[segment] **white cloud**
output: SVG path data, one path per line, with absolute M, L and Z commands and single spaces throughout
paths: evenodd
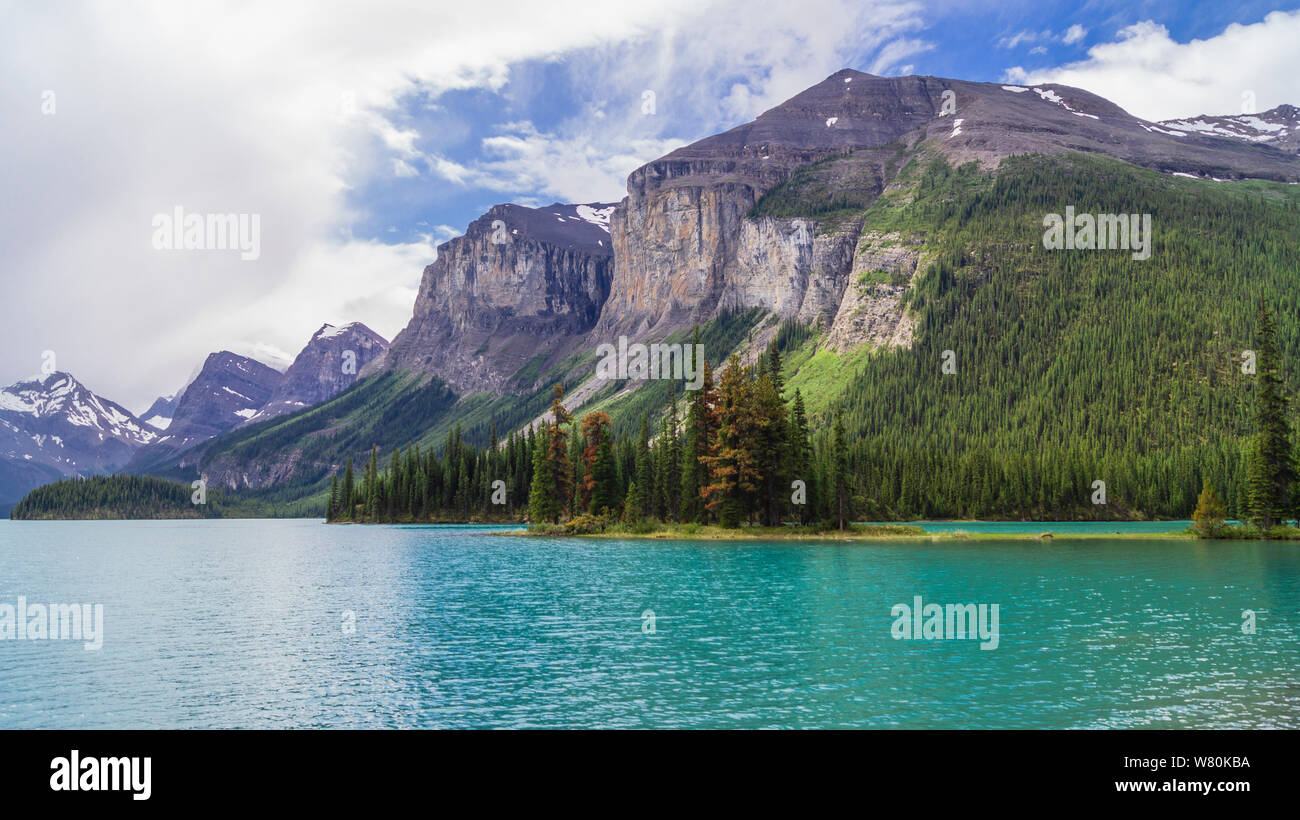
M 434 153 L 424 158 L 431 172 L 455 184 L 504 192 L 534 190 L 536 197 L 519 197 L 520 204 L 547 204 L 552 198 L 570 201 L 618 201 L 625 193 L 626 176 L 638 166 L 691 141 L 749 120 L 854 61 L 854 54 L 876 53 L 866 71 L 886 74 L 903 58 L 932 49 L 934 44 L 906 35 L 922 26 L 916 3 L 849 0 L 808 0 L 795 15 L 777 3 L 766 6 L 740 0 L 716 0 L 681 14 L 671 23 L 636 38 L 569 53 L 564 60 L 577 93 L 587 102 L 582 111 L 543 131 L 528 121 L 504 122 L 497 127 L 498 133 L 483 140 L 481 155 L 471 163 L 458 163 Z M 911 64 L 899 68 L 896 73 L 910 73 Z
M 1062 41 L 1066 44 L 1072 44 L 1081 40 L 1086 36 L 1088 30 L 1080 24 L 1074 24 L 1068 28 L 1062 37 Z
M 406 322 L 424 265 L 447 226 L 430 231 L 426 242 L 398 245 L 350 240 L 349 226 L 366 215 L 352 212 L 347 195 L 372 180 L 427 172 L 454 183 L 580 200 L 617 198 L 628 170 L 713 126 L 740 123 L 835 71 L 852 55 L 876 54 L 897 60 L 930 46 L 906 35 L 922 27 L 917 3 L 885 0 L 806 0 L 796 12 L 779 2 L 636 0 L 594 5 L 584 0 L 504 0 L 485 6 L 451 2 L 366 4 L 299 0 L 241 5 L 155 0 L 123 8 L 107 3 L 8 6 L 0 36 L 0 157 L 4 158 L 6 195 L 0 202 L 0 245 L 5 261 L 0 309 L 0 382 L 38 370 L 41 350 L 57 350 L 59 364 L 135 410 L 177 385 L 210 350 L 261 345 L 295 352 L 321 323 L 360 320 L 390 338 Z M 591 105 L 583 114 L 541 129 L 523 122 L 494 136 L 473 163 L 424 154 L 418 133 L 398 117 L 413 91 L 435 102 L 447 89 L 505 89 L 514 65 L 562 57 Z M 150 218 L 178 205 L 193 213 L 255 213 L 261 215 L 261 257 L 253 263 L 221 251 L 160 252 L 150 247 Z M 658 115 L 640 113 L 641 91 L 657 91 Z M 41 115 L 42 91 L 56 92 L 56 115 Z
M 1152 121 L 1204 114 L 1241 114 L 1244 101 L 1253 101 L 1256 110 L 1266 110 L 1282 103 L 1300 104 L 1295 78 L 1300 76 L 1300 11 L 1269 13 L 1262 22 L 1248 25 L 1232 24 L 1217 36 L 1185 43 L 1174 42 L 1165 26 L 1149 20 L 1124 28 L 1116 41 L 1096 44 L 1088 49 L 1088 59 L 1053 68 L 1027 70 L 1017 65 L 1005 71 L 1002 80 L 1019 84 L 1058 83 L 1082 88 L 1108 98 L 1135 115 Z
M 917 39 L 909 39 L 903 38 L 887 43 L 878 53 L 867 73 L 884 75 L 900 61 L 908 57 L 933 49 L 935 44 Z M 912 66 L 908 65 L 899 70 L 899 74 L 909 74 Z
M 998 42 L 998 47 L 1006 49 L 1013 49 L 1024 43 L 1031 43 L 1036 42 L 1041 39 L 1049 39 L 1052 34 L 1050 30 L 1046 30 L 1041 32 L 1036 32 L 1027 30 L 1023 30 L 1011 36 L 1000 38 Z

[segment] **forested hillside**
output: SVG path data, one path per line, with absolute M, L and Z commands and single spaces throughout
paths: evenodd
M 194 504 L 194 492 L 189 485 L 147 476 L 119 475 L 66 479 L 42 486 L 32 491 L 9 512 L 13 520 L 68 519 L 89 519 L 218 518 L 223 516 L 224 507 L 218 498 L 204 498 L 204 504 Z
M 883 519 L 934 517 L 1098 518 L 1189 517 L 1206 480 L 1226 499 L 1230 517 L 1247 514 L 1247 454 L 1257 376 L 1243 372 L 1243 353 L 1254 349 L 1261 301 L 1279 316 L 1278 362 L 1287 395 L 1295 395 L 1297 334 L 1300 209 L 1295 187 L 1268 183 L 1221 184 L 1170 177 L 1109 160 L 1078 156 L 1010 158 L 994 176 L 941 161 L 917 163 L 865 213 L 867 229 L 913 235 L 933 259 L 905 296 L 918 326 L 912 346 L 841 354 L 821 349 L 822 331 L 787 324 L 755 367 L 732 361 L 711 391 L 668 397 L 647 408 L 648 389 L 633 405 L 589 406 L 532 436 L 509 436 L 505 447 L 476 449 L 454 435 L 440 451 L 408 451 L 385 476 L 376 457 L 356 491 L 336 488 L 331 516 L 364 520 L 413 520 L 433 516 L 509 517 L 532 507 L 532 519 L 556 521 L 588 511 L 635 518 L 768 522 L 849 517 Z M 1041 242 L 1043 214 L 1065 210 L 1097 213 L 1151 213 L 1155 244 L 1150 259 L 1135 261 L 1127 251 L 1048 251 Z M 505 505 L 491 504 L 491 482 L 500 478 L 509 490 Z M 795 479 L 807 485 L 806 504 L 791 503 Z M 1105 483 L 1105 503 L 1097 503 L 1097 480 Z
M 1242 372 L 1243 352 L 1255 348 L 1255 320 L 1261 299 L 1278 313 L 1281 368 L 1294 395 L 1300 314 L 1300 210 L 1295 186 L 1254 183 L 1220 184 L 1165 176 L 1109 160 L 1076 157 L 1008 159 L 993 179 L 933 163 L 919 180 L 917 202 L 901 208 L 888 196 L 869 211 L 868 223 L 923 230 L 939 257 L 917 284 L 910 301 L 920 323 L 913 348 L 866 359 L 838 401 L 853 437 L 849 459 L 871 495 L 896 516 L 1109 516 L 1124 511 L 1163 517 L 1189 516 L 1204 477 L 1226 494 L 1231 514 L 1239 513 L 1244 477 L 1243 451 L 1255 378 Z M 1048 251 L 1041 244 L 1043 214 L 1062 212 L 1067 204 L 1082 213 L 1152 213 L 1154 246 L 1150 259 L 1139 261 L 1122 251 Z M 1109 503 L 1100 509 L 1090 501 L 1094 479 L 1107 482 Z M 956 373 L 940 372 L 944 350 L 954 351 Z

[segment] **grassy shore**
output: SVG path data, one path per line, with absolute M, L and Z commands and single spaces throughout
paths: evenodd
M 725 528 L 713 525 L 671 524 L 646 523 L 636 525 L 614 524 L 601 528 L 592 526 L 534 525 L 525 530 L 510 531 L 502 534 L 527 537 L 563 537 L 716 541 L 824 541 L 828 542 L 865 541 L 914 541 L 918 542 L 1015 540 L 1028 541 L 1085 540 L 1101 538 L 1131 540 L 1196 540 L 1201 536 L 1184 529 L 1158 533 L 1054 532 L 1048 528 L 1038 531 L 1011 533 L 979 532 L 959 530 L 944 532 L 928 532 L 919 526 L 904 524 L 855 524 L 844 530 L 795 526 L 773 527 L 749 526 L 737 528 Z M 1295 537 L 1300 538 L 1300 530 Z

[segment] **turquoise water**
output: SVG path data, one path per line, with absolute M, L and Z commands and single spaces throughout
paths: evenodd
M 1300 548 L 1287 544 L 1116 540 L 920 543 L 715 543 L 527 538 L 489 535 L 496 528 L 327 526 L 311 521 L 5 522 L 0 522 L 0 606 L 27 600 L 104 605 L 103 649 L 87 652 L 79 641 L 0 641 L 0 728 L 299 727 L 883 727 L 930 728 L 1105 727 L 1299 727 L 1300 714 Z M 926 602 L 999 604 L 999 645 L 987 652 L 972 640 L 895 640 L 891 608 L 919 596 Z M 1256 612 L 1256 634 L 1242 634 L 1243 610 Z M 643 632 L 645 610 L 654 610 L 654 633 Z
M 1021 534 L 1026 533 L 1040 534 L 1045 532 L 1060 533 L 1092 533 L 1101 536 L 1107 534 L 1129 534 L 1182 532 L 1192 524 L 1190 520 L 1176 521 L 1110 522 L 1030 522 L 1008 521 L 928 521 L 906 522 L 922 528 L 928 532 L 942 533 L 961 531 L 976 533 Z

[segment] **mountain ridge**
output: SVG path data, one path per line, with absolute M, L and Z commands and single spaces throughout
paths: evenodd
M 249 419 L 175 457 L 136 468 L 195 471 L 226 487 L 267 491 L 302 480 L 312 493 L 349 457 L 361 457 L 375 440 L 423 440 L 464 420 L 480 439 L 501 422 L 500 434 L 545 411 L 551 382 L 567 385 L 566 406 L 611 409 L 621 426 L 633 408 L 659 410 L 634 396 L 640 383 L 606 383 L 594 376 L 594 349 L 623 335 L 632 340 L 684 339 L 694 325 L 727 327 L 730 316 L 756 316 L 731 343 L 747 364 L 790 325 L 816 339 L 816 349 L 795 359 L 807 374 L 841 366 L 824 357 L 861 362 L 862 351 L 907 351 L 927 328 L 920 318 L 921 289 L 936 268 L 965 264 L 957 250 L 939 245 L 930 220 L 895 219 L 921 201 L 936 215 L 948 204 L 924 199 L 931 179 L 968 186 L 975 177 L 954 171 L 970 164 L 986 177 L 1021 155 L 1095 156 L 1165 175 L 1204 179 L 1300 181 L 1300 158 L 1268 142 L 1142 120 L 1095 94 L 1061 85 L 1021 86 L 913 76 L 887 78 L 844 69 L 744 124 L 677 149 L 629 173 L 626 196 L 619 203 L 496 205 L 470 223 L 464 234 L 439 245 L 437 261 L 425 268 L 410 321 L 388 348 L 361 366 L 359 382 L 309 408 Z M 796 369 L 795 383 L 844 392 Z M 371 422 L 376 415 L 409 426 L 381 431 Z M 1029 230 L 1020 241 L 1035 242 L 1042 231 Z

